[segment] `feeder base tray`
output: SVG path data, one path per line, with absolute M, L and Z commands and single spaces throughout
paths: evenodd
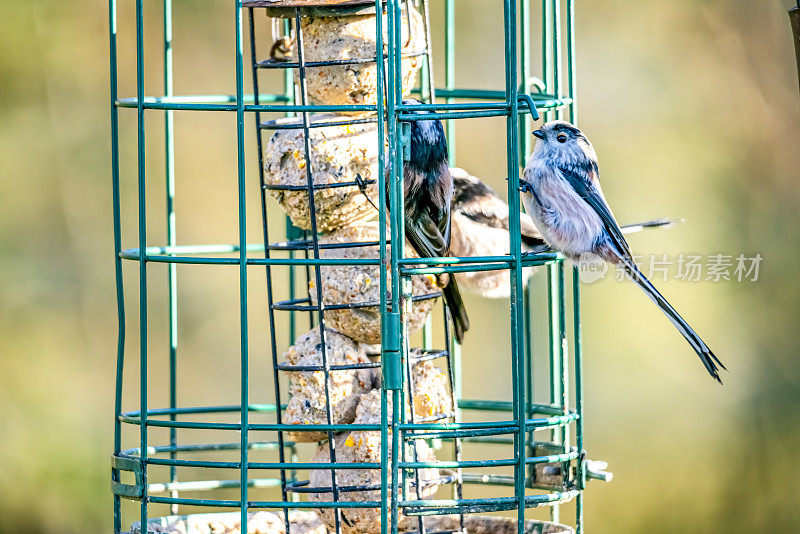
M 236 512 L 223 513 L 199 514 L 154 518 L 148 521 L 148 534 L 244 534 L 240 527 L 240 514 Z M 464 518 L 464 524 L 467 534 L 516 534 L 516 520 L 502 517 L 467 514 Z M 285 525 L 283 512 L 257 512 L 249 514 L 247 534 L 285 534 Z M 328 534 L 328 531 L 315 512 L 293 511 L 289 513 L 290 525 L 290 534 Z M 574 529 L 568 526 L 547 521 L 527 520 L 524 534 L 574 534 Z M 425 522 L 426 530 L 439 532 L 458 531 L 460 527 L 459 515 L 426 517 Z M 134 522 L 128 534 L 142 534 L 139 522 Z

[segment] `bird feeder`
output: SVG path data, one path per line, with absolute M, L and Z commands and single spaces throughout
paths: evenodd
M 321 533 L 350 534 L 534 532 L 557 534 L 583 531 L 583 501 L 587 478 L 610 479 L 603 463 L 588 460 L 585 451 L 578 278 L 557 253 L 522 254 L 519 227 L 519 173 L 524 156 L 529 152 L 531 123 L 540 116 L 575 120 L 574 0 L 543 0 L 534 11 L 531 1 L 497 0 L 496 8 L 503 11 L 502 40 L 496 60 L 505 64 L 505 76 L 490 90 L 456 85 L 457 2 L 444 0 L 444 81 L 435 84 L 431 20 L 427 0 L 236 0 L 231 7 L 235 95 L 174 95 L 173 73 L 172 0 L 163 0 L 163 95 L 145 94 L 145 48 L 148 35 L 142 0 L 135 0 L 136 95 L 118 95 L 117 5 L 109 1 L 113 210 L 119 329 L 112 471 L 115 533 Z M 508 255 L 417 259 L 403 244 L 402 160 L 408 153 L 408 125 L 414 120 L 445 120 L 452 166 L 457 164 L 455 133 L 460 121 L 505 118 L 510 237 Z M 237 171 L 231 178 L 238 201 L 238 240 L 221 244 L 176 244 L 174 114 L 216 111 L 236 117 L 230 135 L 237 140 Z M 219 355 L 178 353 L 178 263 L 184 268 L 236 269 L 240 309 L 238 358 L 227 363 L 239 367 L 239 403 L 234 405 L 183 405 L 176 396 L 187 362 Z M 443 278 L 461 273 L 507 270 L 510 328 L 507 333 L 511 365 L 495 370 L 509 377 L 511 399 L 479 398 L 462 383 L 460 372 L 471 364 L 451 337 L 448 312 L 432 320 Z M 145 163 L 147 116 L 164 117 L 166 225 L 162 241 L 154 242 L 148 191 L 151 170 Z M 249 280 L 258 269 L 266 276 L 265 306 L 271 390 L 250 387 L 256 351 L 250 338 Z M 121 192 L 119 116 L 134 114 L 137 126 L 137 191 L 132 199 Z M 147 299 L 153 291 L 163 291 L 168 302 L 169 345 L 157 353 L 148 342 L 148 332 L 157 317 Z M 124 338 L 133 324 L 125 300 L 126 270 L 136 271 L 138 282 L 138 350 L 129 355 Z M 548 349 L 540 355 L 532 342 L 534 305 L 547 306 Z M 247 198 L 260 198 L 261 243 L 248 242 Z M 123 215 L 131 204 L 138 209 L 137 242 L 122 242 Z M 149 370 L 163 359 L 168 371 L 168 391 L 154 394 Z M 537 265 L 546 278 L 546 292 L 539 294 L 523 281 Z M 125 367 L 138 365 L 138 388 L 124 388 Z M 166 269 L 166 287 L 147 286 L 152 271 Z M 533 76 L 533 52 L 541 53 L 540 77 Z M 561 513 L 562 503 L 576 502 L 574 518 Z M 283 72 L 281 87 L 264 80 L 277 70 Z M 262 38 L 261 25 L 276 29 L 271 39 Z M 549 517 L 532 518 L 537 508 L 550 509 Z M 538 47 L 533 46 L 532 20 L 537 20 Z M 409 94 L 424 103 L 403 104 Z M 287 221 L 275 229 L 275 214 Z M 248 152 L 259 167 L 248 168 Z

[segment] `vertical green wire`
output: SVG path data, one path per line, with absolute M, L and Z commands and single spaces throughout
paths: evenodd
M 563 261 L 558 264 L 558 280 L 559 294 L 560 298 L 558 304 L 559 319 L 558 326 L 559 326 L 558 333 L 560 346 L 559 353 L 560 358 L 559 369 L 559 378 L 560 382 L 559 391 L 560 396 L 559 403 L 565 415 L 568 411 L 568 345 L 566 333 L 565 272 L 565 265 Z M 561 425 L 561 443 L 564 444 L 564 452 L 568 452 L 569 442 L 569 425 Z
M 510 203 L 509 225 L 510 241 L 510 253 L 514 258 L 510 291 L 511 316 L 512 382 L 513 395 L 512 412 L 518 426 L 518 432 L 514 435 L 515 457 L 517 462 L 514 468 L 515 496 L 518 500 L 517 509 L 517 532 L 524 532 L 525 516 L 525 476 L 526 472 L 525 453 L 526 442 L 525 423 L 525 379 L 522 312 L 524 305 L 522 286 L 521 242 L 519 211 L 519 147 L 517 138 L 518 130 L 518 101 L 516 25 L 516 0 L 504 0 L 505 85 L 506 101 L 510 108 L 507 120 L 507 152 L 508 198 L 513 199 Z
M 136 26 L 136 55 L 137 117 L 137 147 L 138 239 L 140 252 L 146 250 L 146 204 L 145 187 L 146 179 L 145 156 L 144 87 L 143 12 L 143 0 L 136 0 L 135 8 Z M 140 254 L 139 263 L 139 309 L 140 331 L 140 454 L 142 465 L 142 477 L 143 491 L 140 507 L 140 517 L 141 525 L 146 526 L 148 513 L 148 493 L 147 458 L 148 454 L 147 439 L 148 402 L 147 377 L 147 341 L 148 337 L 147 310 L 147 274 L 145 254 Z
M 577 419 L 576 424 L 576 438 L 579 461 L 578 486 L 580 490 L 576 500 L 576 534 L 583 534 L 584 494 L 586 479 L 586 466 L 583 454 L 584 448 L 584 429 L 583 378 L 582 349 L 582 329 L 580 317 L 580 281 L 577 267 L 573 267 L 572 275 L 573 285 L 573 321 L 575 380 L 575 395 Z
M 556 366 L 554 378 L 558 382 L 554 399 L 559 405 L 564 406 L 565 384 L 564 378 L 566 370 L 564 365 L 565 361 L 564 304 L 564 265 L 562 260 L 553 270 L 555 271 L 557 290 L 554 299 L 558 315 L 558 321 L 555 329 L 555 336 L 552 341 L 557 344 L 556 351 L 554 355 Z M 561 95 L 561 0 L 551 0 L 552 4 L 551 10 L 552 22 L 552 92 L 558 99 Z M 560 505 L 555 505 L 551 508 L 553 521 L 560 521 Z M 566 436 L 566 427 L 562 425 L 558 441 L 567 446 L 564 440 Z M 557 109 L 554 114 L 556 118 L 561 118 L 561 110 Z
M 524 364 L 524 371 L 526 379 L 526 392 L 525 415 L 526 419 L 533 419 L 534 379 L 534 363 L 533 358 L 534 350 L 533 346 L 534 340 L 532 324 L 532 313 L 533 315 L 531 280 L 524 289 L 524 307 L 523 311 L 524 323 L 524 339 L 525 343 Z M 528 442 L 526 450 L 526 456 L 533 456 L 534 450 L 533 446 L 534 434 L 533 430 L 527 431 L 527 438 Z M 528 470 L 530 474 L 534 471 L 535 465 L 531 465 Z
M 433 349 L 433 336 L 432 317 L 429 315 L 426 319 L 423 325 L 422 330 L 422 345 L 425 350 L 429 350 Z
M 445 86 L 447 90 L 455 90 L 455 0 L 445 0 Z M 456 143 L 455 134 L 455 122 L 452 118 L 446 121 L 446 133 L 451 165 L 455 164 Z M 444 100 L 449 104 L 454 102 L 454 98 L 448 97 Z
M 554 405 L 559 403 L 561 392 L 560 369 L 561 359 L 560 353 L 562 346 L 560 335 L 561 329 L 560 321 L 561 317 L 559 306 L 561 299 L 558 268 L 556 264 L 549 264 L 547 268 L 547 284 L 549 319 L 549 377 L 550 403 Z M 554 442 L 556 438 L 557 429 L 553 428 L 550 433 Z
M 577 124 L 576 89 L 575 48 L 575 4 L 574 0 L 567 0 L 567 68 L 568 97 L 572 100 L 568 107 L 570 116 L 570 120 L 573 124 Z
M 557 98 L 561 96 L 561 69 L 562 65 L 561 50 L 561 0 L 552 0 L 552 73 L 553 85 L 552 89 L 553 93 Z M 559 107 L 555 112 L 558 117 L 560 117 L 561 112 Z
M 115 384 L 114 432 L 114 454 L 119 455 L 121 448 L 121 425 L 119 418 L 121 412 L 125 338 L 126 328 L 124 293 L 122 270 L 122 262 L 120 254 L 122 248 L 121 239 L 120 191 L 119 182 L 119 118 L 116 103 L 118 90 L 117 43 L 117 11 L 116 0 L 109 0 L 108 8 L 109 22 L 109 61 L 111 145 L 112 199 L 115 279 L 118 322 L 117 354 Z M 115 493 L 113 499 L 113 526 L 115 534 L 121 532 L 121 498 Z M 112 470 L 112 481 L 120 482 L 119 470 Z
M 378 157 L 379 241 L 379 255 L 382 266 L 386 263 L 386 210 L 385 206 L 386 190 L 386 183 L 384 179 L 386 166 L 384 144 L 385 130 L 384 101 L 385 85 L 384 87 L 383 31 L 382 0 L 375 0 L 376 26 L 376 97 L 377 115 Z M 387 502 L 388 492 L 388 481 L 387 477 L 388 467 L 388 412 L 387 393 L 385 389 L 381 387 L 381 486 L 380 490 L 381 502 Z M 381 266 L 379 270 L 381 325 L 383 333 L 387 315 L 387 280 L 386 269 Z M 383 505 L 380 510 L 381 526 L 381 534 L 388 534 L 389 530 L 387 508 Z
M 579 463 L 578 484 L 580 491 L 576 499 L 576 534 L 584 534 L 584 493 L 586 478 L 586 466 L 583 454 L 584 448 L 584 432 L 583 379 L 582 356 L 582 331 L 580 315 L 581 311 L 580 302 L 580 282 L 578 269 L 573 267 L 572 274 L 573 288 L 573 317 L 575 393 L 576 411 L 578 417 L 576 423 L 576 437 L 577 449 L 580 455 Z M 573 124 L 577 123 L 575 45 L 575 0 L 567 0 L 567 58 L 568 96 L 571 100 L 569 107 L 570 120 Z
M 421 74 L 421 93 L 426 99 L 428 103 L 435 103 L 435 83 L 433 53 L 430 27 L 429 0 L 419 0 L 422 11 L 423 29 L 425 36 L 426 47 L 425 60 L 425 68 Z M 409 39 L 411 39 L 411 25 L 410 2 L 406 0 L 408 8 L 407 18 L 409 25 Z
M 390 200 L 391 232 L 391 240 L 393 244 L 390 254 L 391 284 L 391 314 L 400 314 L 400 284 L 399 263 L 403 250 L 404 240 L 402 222 L 400 183 L 402 178 L 401 159 L 398 149 L 398 137 L 396 107 L 402 100 L 402 88 L 397 82 L 402 79 L 399 47 L 400 0 L 389 0 L 386 7 L 387 13 L 388 56 L 387 89 L 388 100 L 387 105 L 389 129 Z M 399 472 L 398 467 L 400 406 L 402 401 L 402 392 L 398 389 L 392 389 L 392 425 L 391 485 L 390 507 L 391 513 L 391 532 L 397 532 L 398 516 L 398 494 Z M 399 322 L 393 321 L 392 327 L 399 327 Z M 381 43 L 378 48 L 382 50 Z
M 295 104 L 295 98 L 292 69 L 283 69 L 283 94 L 289 103 Z M 289 313 L 289 345 L 293 344 L 297 336 L 296 327 L 296 322 L 297 312 L 292 309 Z M 296 287 L 296 266 L 289 266 L 289 299 L 293 301 L 295 299 Z M 285 215 L 285 222 L 287 239 L 291 239 L 291 232 L 295 231 L 290 218 Z M 284 35 L 291 36 L 290 22 L 288 18 L 283 20 Z M 295 251 L 289 251 L 289 258 L 293 258 L 296 256 Z M 296 115 L 292 112 L 287 112 L 285 115 L 289 117 Z
M 566 267 L 563 261 L 559 263 L 558 272 L 559 293 L 560 297 L 559 306 L 559 339 L 561 346 L 559 353 L 560 357 L 560 399 L 559 403 L 565 413 L 567 413 L 569 396 L 568 385 L 568 342 L 566 334 L 565 272 Z M 561 0 L 554 0 L 554 63 L 555 89 L 557 98 L 562 96 L 562 77 L 561 72 L 563 67 L 562 56 L 561 9 Z M 569 451 L 569 426 L 564 424 L 561 428 L 561 442 L 564 446 L 564 452 Z M 563 113 L 560 109 L 557 113 L 557 118 L 563 118 Z
M 531 38 L 530 34 L 531 18 L 530 0 L 520 0 L 520 29 L 521 91 L 525 93 L 529 93 L 529 81 L 532 75 L 531 70 Z M 527 156 L 531 150 L 531 142 L 532 118 L 530 114 L 526 114 L 522 122 L 520 135 L 521 158 L 520 163 L 523 167 Z
M 293 73 L 292 69 L 283 69 L 283 80 L 284 96 L 286 97 L 288 102 L 295 103 L 295 97 L 293 79 Z M 283 21 L 285 36 L 291 36 L 290 21 L 288 18 Z M 292 116 L 296 114 L 293 112 L 289 112 L 286 116 Z M 290 220 L 287 215 L 287 224 L 290 224 Z
M 248 497 L 248 461 L 249 423 L 248 419 L 249 391 L 248 326 L 247 292 L 246 211 L 244 133 L 243 27 L 242 16 L 242 0 L 236 0 L 235 9 L 235 27 L 236 38 L 235 55 L 237 151 L 238 220 L 240 325 L 240 342 L 241 398 L 240 414 L 241 422 L 240 445 L 240 501 L 241 525 L 247 525 Z
M 547 268 L 548 277 L 547 281 L 549 318 L 549 333 L 550 337 L 549 348 L 549 377 L 550 403 L 554 405 L 558 404 L 561 398 L 561 365 L 562 361 L 561 350 L 563 346 L 561 342 L 561 310 L 560 306 L 563 301 L 562 296 L 563 285 L 559 285 L 559 270 L 557 264 L 550 264 Z M 551 521 L 559 522 L 559 505 L 551 505 Z M 554 427 L 551 432 L 551 440 L 558 443 L 562 434 Z
M 397 197 L 396 209 L 393 213 L 394 220 L 392 225 L 397 227 L 397 239 L 392 242 L 398 244 L 391 249 L 397 252 L 397 265 L 392 264 L 393 276 L 393 281 L 397 281 L 396 293 L 393 290 L 393 298 L 397 294 L 398 306 L 392 309 L 400 314 L 401 321 L 395 323 L 399 329 L 398 336 L 400 343 L 401 353 L 400 370 L 403 365 L 403 359 L 407 357 L 407 345 L 404 324 L 404 311 L 402 307 L 402 291 L 403 281 L 400 274 L 399 263 L 404 257 L 405 253 L 404 246 L 405 240 L 403 190 L 403 165 L 401 152 L 396 150 L 395 156 L 397 175 L 395 185 Z M 400 479 L 400 471 L 398 463 L 402 453 L 401 432 L 399 426 L 404 418 L 403 400 L 406 386 L 403 373 L 400 372 L 400 388 L 393 390 L 393 416 L 392 479 L 393 483 L 392 504 L 393 533 L 398 531 L 399 512 L 398 493 L 398 486 Z M 394 46 L 390 45 L 391 55 L 390 62 L 394 63 L 393 78 L 390 74 L 389 88 L 396 93 L 395 106 L 402 103 L 402 65 L 401 0 L 394 0 L 392 9 L 393 13 L 392 29 L 394 38 Z
M 422 72 L 421 79 L 421 94 L 427 96 L 427 103 L 431 104 L 435 103 L 435 88 L 433 64 L 433 51 L 430 26 L 429 4 L 428 0 L 420 0 L 420 6 L 423 10 L 422 14 L 424 26 L 426 53 L 425 55 L 426 67 Z M 423 339 L 422 344 L 423 349 L 428 350 L 433 348 L 432 318 L 429 314 L 424 323 L 422 329 L 422 335 Z M 448 121 L 448 126 L 446 135 L 450 135 L 450 123 L 453 121 Z M 452 150 L 449 146 L 449 155 L 452 155 Z M 424 531 L 424 525 L 420 522 L 420 526 Z M 414 453 L 416 457 L 416 446 L 414 446 Z M 451 167 L 454 160 L 450 159 Z M 407 15 L 410 21 L 410 12 Z M 449 98 L 445 101 L 450 102 Z
M 420 0 L 420 4 L 423 11 L 422 13 L 425 37 L 426 49 L 425 58 L 426 68 L 421 70 L 421 94 L 425 96 L 428 103 L 435 104 L 435 90 L 433 66 L 433 53 L 430 26 L 429 5 L 427 0 Z M 423 343 L 422 344 L 423 348 L 427 350 L 432 349 L 433 345 L 432 317 L 428 316 L 425 321 L 422 328 Z M 407 20 L 411 21 L 410 4 L 407 2 Z
M 550 14 L 551 0 L 541 0 L 541 50 L 542 76 L 541 78 L 545 85 L 545 93 L 552 93 L 552 87 L 550 69 Z M 550 120 L 551 113 L 547 110 L 543 115 L 543 122 Z
M 455 90 L 455 0 L 445 0 L 445 86 L 447 90 Z M 461 346 L 454 340 L 446 340 L 452 355 L 453 374 L 454 380 L 453 387 L 454 397 L 454 416 L 456 421 L 461 421 L 461 411 L 459 407 L 459 401 L 462 397 L 462 357 Z M 456 166 L 456 140 L 455 119 L 446 119 L 446 138 L 448 147 L 450 166 Z M 444 100 L 449 104 L 456 100 L 449 96 Z
M 525 344 L 524 361 L 526 384 L 526 391 L 525 416 L 527 420 L 533 417 L 532 411 L 534 370 L 533 361 L 532 301 L 530 284 L 524 288 L 523 301 L 524 334 L 523 339 Z M 531 38 L 530 34 L 531 18 L 530 0 L 520 0 L 520 31 L 521 91 L 529 93 L 528 81 L 531 77 Z M 520 125 L 520 167 L 522 168 L 531 149 L 532 116 L 527 113 Z M 533 456 L 533 430 L 527 434 L 528 445 L 526 449 L 526 455 Z M 533 472 L 534 468 L 533 464 L 527 471 Z
M 168 110 L 164 114 L 165 125 L 165 169 L 166 201 L 166 237 L 168 246 L 176 246 L 176 217 L 174 208 L 175 190 L 174 143 L 174 119 L 172 111 Z M 177 264 L 169 263 L 167 271 L 168 296 L 169 338 L 169 404 L 172 409 L 177 408 L 177 350 L 178 340 L 177 307 Z M 163 57 L 164 95 L 173 96 L 172 12 L 172 0 L 163 0 Z M 177 444 L 177 428 L 170 427 L 170 445 L 174 448 Z M 170 466 L 170 482 L 177 482 L 177 470 L 175 466 Z M 170 511 L 174 515 L 178 515 L 178 504 L 173 504 Z M 171 451 L 170 458 L 175 459 L 178 453 Z M 176 414 L 170 414 L 170 420 L 176 421 Z M 171 491 L 171 497 L 178 497 L 177 491 Z

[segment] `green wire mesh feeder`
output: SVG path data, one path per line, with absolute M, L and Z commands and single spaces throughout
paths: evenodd
M 542 77 L 531 74 L 531 1 L 503 0 L 505 86 L 494 91 L 455 87 L 455 0 L 445 0 L 445 87 L 435 86 L 427 0 L 262 0 L 234 1 L 236 95 L 173 95 L 172 0 L 163 0 L 163 96 L 145 96 L 143 0 L 135 0 L 136 54 L 136 97 L 118 97 L 117 1 L 109 0 L 113 201 L 119 329 L 112 484 L 116 532 L 212 532 L 331 532 L 350 534 L 485 532 L 583 532 L 583 492 L 587 478 L 611 478 L 584 455 L 578 277 L 572 271 L 572 358 L 567 337 L 566 275 L 562 257 L 553 253 L 521 254 L 518 187 L 521 159 L 530 151 L 530 123 L 540 115 L 575 118 L 574 0 L 543 0 L 537 4 L 540 20 Z M 421 260 L 390 244 L 403 242 L 402 162 L 408 151 L 409 124 L 420 117 L 445 119 L 452 163 L 455 158 L 455 127 L 458 120 L 505 116 L 511 247 L 509 255 Z M 177 265 L 239 266 L 241 404 L 234 406 L 182 406 L 178 404 Z M 175 238 L 173 116 L 174 112 L 215 111 L 235 113 L 238 156 L 238 243 L 218 245 L 178 245 Z M 444 346 L 433 346 L 433 324 L 427 313 L 440 294 L 436 290 L 418 291 L 424 276 L 508 269 L 510 273 L 511 402 L 462 396 L 460 347 L 451 340 L 448 314 L 443 310 Z M 151 407 L 148 395 L 148 274 L 151 263 L 166 263 L 169 328 L 169 407 Z M 264 268 L 274 394 L 268 405 L 250 402 L 266 393 L 250 391 L 247 291 L 250 266 Z M 167 224 L 164 244 L 148 244 L 145 156 L 145 112 L 164 115 Z M 118 114 L 122 107 L 138 111 L 138 248 L 122 248 Z M 133 260 L 139 266 L 139 409 L 122 409 L 126 326 L 122 265 Z M 370 175 L 323 181 L 319 154 L 327 150 L 332 161 L 357 143 L 345 137 L 342 146 L 318 133 L 333 128 L 374 138 L 375 162 Z M 523 268 L 546 265 L 549 346 L 546 370 L 536 369 L 531 338 L 533 293 L 523 282 Z M 330 301 L 331 272 L 356 268 L 376 271 L 377 299 Z M 335 24 L 366 23 L 360 37 L 368 54 L 327 57 L 318 49 Z M 248 244 L 245 209 L 248 192 L 261 197 L 263 244 Z M 292 219 L 281 242 L 269 226 L 270 195 L 277 197 Z M 369 234 L 336 231 L 356 225 L 370 209 L 378 209 L 378 222 Z M 281 92 L 262 91 L 260 74 L 276 69 L 284 72 Z M 542 371 L 548 378 L 548 402 L 533 402 L 534 377 Z M 246 180 L 245 152 L 258 149 L 259 182 Z M 560 524 L 559 504 L 575 500 L 574 527 Z M 268 173 L 288 168 L 291 160 L 302 181 L 282 182 Z M 274 46 L 267 52 L 256 31 L 259 23 L 273 28 Z M 531 520 L 525 512 L 538 507 L 550 507 L 550 521 Z M 346 318 L 363 320 L 364 338 L 347 330 Z M 297 443 L 319 442 L 317 453 L 309 461 Z M 148 429 L 167 428 L 168 442 L 154 442 Z M 126 424 L 138 431 L 138 442 L 122 443 Z M 275 287 L 288 282 L 289 299 L 277 300 Z M 402 104 L 407 92 L 416 93 L 425 104 Z M 255 141 L 245 138 L 246 120 L 255 121 Z M 268 160 L 282 141 L 285 146 L 273 168 Z M 421 347 L 413 347 L 413 330 L 422 325 Z M 309 297 L 295 295 L 296 282 L 309 286 Z M 226 432 L 238 431 L 238 443 L 217 439 Z M 138 501 L 138 513 L 129 514 L 122 501 Z M 288 344 L 278 340 L 278 325 L 289 330 Z M 251 72 L 253 94 L 245 94 L 247 66 Z M 421 69 L 418 85 L 408 69 Z M 305 316 L 312 331 L 300 332 Z M 201 443 L 186 439 L 202 431 Z M 516 517 L 485 514 L 514 511 Z M 484 452 L 470 457 L 472 446 Z

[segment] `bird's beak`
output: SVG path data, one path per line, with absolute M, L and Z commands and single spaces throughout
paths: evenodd
M 545 135 L 543 131 L 540 129 L 532 131 L 532 135 L 540 139 L 545 139 Z

